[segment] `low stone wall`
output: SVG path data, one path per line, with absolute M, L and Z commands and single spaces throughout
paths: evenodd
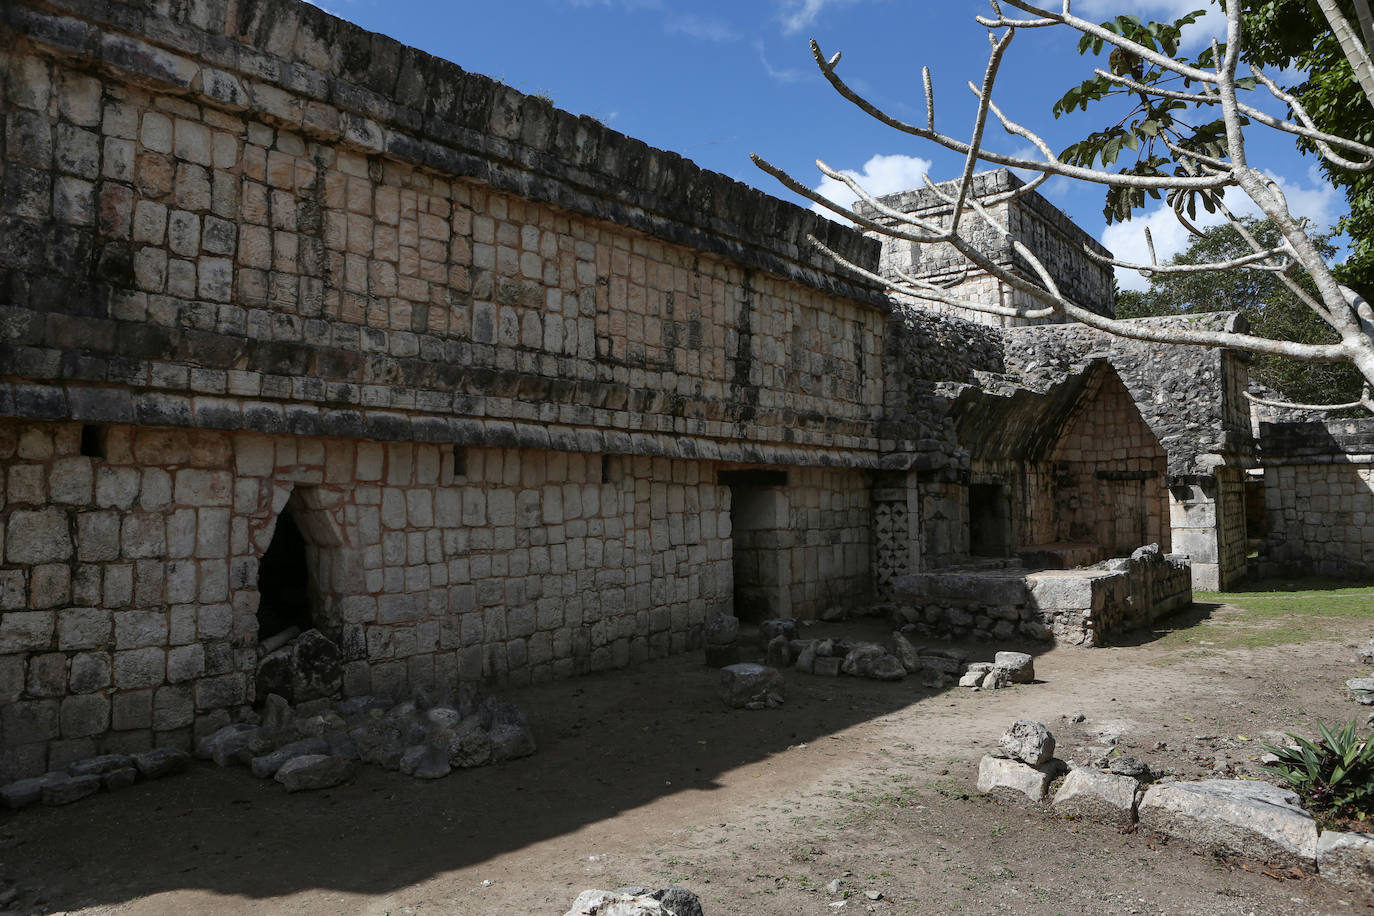
M 1089 647 L 1107 645 L 1113 636 L 1144 626 L 1193 602 L 1188 558 L 1161 554 L 1157 549 L 1143 548 L 1128 558 L 1118 558 L 1084 569 L 1030 572 L 1021 569 L 945 570 L 897 578 L 901 613 L 925 635 L 956 638 L 997 639 L 1021 638 Z

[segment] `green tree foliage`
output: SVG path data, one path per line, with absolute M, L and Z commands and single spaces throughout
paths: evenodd
M 1308 343 L 1336 342 L 1337 334 L 1268 271 L 1241 270 L 1154 274 L 1147 291 L 1119 293 L 1116 311 L 1117 318 L 1149 317 L 1183 313 L 1240 311 L 1258 336 Z M 1282 393 L 1286 399 L 1302 403 L 1337 403 L 1358 400 L 1363 379 L 1350 364 L 1305 362 L 1272 355 L 1254 355 L 1251 374 L 1255 380 Z M 1203 264 L 1240 256 L 1251 251 L 1234 226 L 1225 224 L 1208 229 L 1170 264 Z M 1264 245 L 1275 245 L 1280 237 L 1271 223 L 1251 218 L 1241 218 L 1247 229 Z M 1335 254 L 1328 235 L 1313 237 L 1327 258 Z
M 1374 142 L 1374 109 L 1365 98 L 1349 64 L 1321 14 L 1309 0 L 1269 0 L 1244 4 L 1244 21 L 1247 60 L 1256 66 L 1305 72 L 1305 80 L 1287 88 L 1306 109 L 1318 129 L 1365 143 Z M 1351 211 L 1336 226 L 1350 238 L 1351 248 L 1347 261 L 1336 271 L 1341 280 L 1367 296 L 1374 294 L 1374 173 L 1355 173 L 1319 159 L 1320 169 L 1330 182 L 1345 193 Z M 1309 154 L 1316 151 L 1309 141 L 1299 140 L 1299 147 Z M 1354 22 L 1353 4 L 1342 2 L 1343 11 Z
M 1271 75 L 1301 74 L 1303 82 L 1283 87 L 1303 105 L 1319 130 L 1367 143 L 1374 142 L 1374 114 L 1324 17 L 1311 0 L 1249 0 L 1242 9 L 1243 63 L 1266 69 Z M 1225 157 L 1225 130 L 1219 118 L 1210 117 L 1215 108 L 1154 97 L 1096 75 L 1070 90 L 1053 106 L 1056 117 L 1110 98 L 1131 103 L 1127 113 L 1115 123 L 1068 147 L 1060 156 L 1067 162 L 1088 167 L 1114 165 L 1126 150 L 1136 153 L 1133 161 L 1119 168 L 1121 173 L 1149 175 L 1182 174 L 1177 167 L 1166 173 L 1173 160 L 1163 143 L 1165 137 L 1179 147 L 1214 157 Z M 1351 238 L 1351 255 L 1335 272 L 1341 280 L 1366 295 L 1374 294 L 1374 173 L 1355 173 L 1320 159 L 1320 168 L 1328 180 L 1345 193 L 1351 211 L 1336 227 Z M 1125 14 L 1102 24 L 1105 29 L 1202 69 L 1216 65 L 1213 49 L 1208 46 L 1193 59 L 1177 54 L 1182 30 L 1205 12 L 1200 9 L 1169 23 L 1147 21 Z M 1108 58 L 1106 69 L 1142 84 L 1194 92 L 1204 87 L 1116 50 Z M 1146 191 L 1113 187 L 1107 192 L 1104 213 L 1109 223 L 1130 218 L 1133 211 L 1146 205 Z M 1212 195 L 1203 192 L 1184 201 L 1188 214 L 1195 215 L 1197 206 L 1213 210 Z M 1079 43 L 1079 53 L 1099 55 L 1105 43 L 1086 35 Z M 1250 91 L 1258 85 L 1252 77 L 1237 79 L 1237 88 Z M 1298 147 L 1309 154 L 1316 151 L 1310 141 L 1297 138 Z M 1343 2 L 1347 15 L 1354 19 L 1353 5 Z

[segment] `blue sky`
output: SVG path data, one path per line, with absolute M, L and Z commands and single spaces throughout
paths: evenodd
M 834 93 L 813 65 L 807 41 L 814 36 L 826 52 L 843 51 L 842 75 L 880 107 L 901 118 L 923 118 L 921 65 L 930 65 L 935 80 L 937 127 L 964 136 L 974 113 L 967 81 L 981 81 L 988 50 L 987 32 L 972 20 L 989 8 L 976 0 L 706 0 L 689 4 L 658 0 L 320 0 L 330 12 L 531 93 L 547 94 L 560 108 L 597 117 L 616 129 L 779 196 L 792 197 L 748 160 L 755 151 L 817 188 L 823 182 L 814 160 L 857 173 L 866 187 L 884 193 L 919 184 L 922 170 L 939 180 L 957 175 L 959 158 L 878 124 Z M 1004 111 L 1041 133 L 1056 151 L 1106 123 L 1105 112 L 1055 121 L 1050 107 L 1063 91 L 1091 74 L 1091 63 L 1075 52 L 1076 34 L 1042 29 L 1017 34 L 993 95 Z M 1285 138 L 1254 135 L 1250 160 L 1279 176 L 1297 212 L 1328 223 L 1341 214 L 1344 203 L 1312 174 L 1313 159 L 1299 156 Z M 1056 179 L 1044 189 L 1047 197 L 1120 256 L 1144 259 L 1140 218 L 1123 226 L 1105 227 L 1100 188 Z M 1206 4 L 1204 0 L 1079 0 L 1074 12 L 1102 20 L 1123 12 L 1166 19 Z M 1187 241 L 1164 214 L 1146 215 L 1163 256 Z M 1026 143 L 992 127 L 987 145 L 1007 151 L 1023 150 Z M 1133 275 L 1118 278 L 1126 288 L 1144 285 Z M 1205 40 L 1206 26 L 1194 30 L 1194 46 Z

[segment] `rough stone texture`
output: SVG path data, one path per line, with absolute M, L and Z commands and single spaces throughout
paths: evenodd
M 1038 722 L 1022 719 L 1012 724 L 999 740 L 1000 747 L 1013 757 L 1032 766 L 1042 765 L 1053 759 L 1055 747 L 1055 739 L 1046 726 Z
M 52 780 L 44 783 L 41 790 L 42 803 L 49 806 L 61 806 L 73 803 L 94 794 L 102 788 L 102 779 L 100 775 L 91 774 L 73 777 L 63 780 Z
M 1128 825 L 1136 821 L 1136 801 L 1140 783 L 1131 777 L 1111 774 L 1085 768 L 1075 768 L 1068 773 L 1052 802 L 1054 810 L 1058 813 L 1110 824 Z
M 1037 767 L 1014 759 L 985 755 L 980 762 L 977 785 L 979 792 L 1015 799 L 1021 796 L 1039 803 L 1046 797 L 1053 775 L 1052 769 L 1043 766 Z
M 342 657 L 338 645 L 315 628 L 301 634 L 282 647 L 264 657 L 258 666 L 256 682 L 259 702 L 264 701 L 268 694 L 276 694 L 290 703 L 300 703 L 338 695 L 342 688 Z
M 1079 305 L 1103 315 L 1111 315 L 1114 304 L 1112 268 L 1082 255 L 1084 245 L 1101 255 L 1109 255 L 1105 249 L 1040 194 L 1033 192 L 1018 197 L 1014 202 L 990 205 L 991 212 L 1012 227 L 1012 236 L 1001 235 L 980 220 L 964 220 L 961 236 L 978 247 L 1000 266 L 1016 269 L 1029 276 L 1029 266 L 1012 242 L 1022 243 L 1053 272 L 1062 291 Z M 883 247 L 879 270 L 889 276 L 895 271 L 914 273 L 935 282 L 961 281 L 964 288 L 976 285 L 968 275 L 984 276 L 949 243 L 923 244 L 881 237 Z M 920 188 L 888 195 L 879 199 L 885 207 L 922 218 L 948 220 L 948 216 L 932 217 L 932 212 L 946 204 L 930 189 Z M 1025 182 L 1004 168 L 975 175 L 970 194 L 981 198 L 1022 188 Z M 1012 320 L 955 307 L 944 307 L 954 314 L 982 323 L 998 323 Z M 883 224 L 894 222 L 867 203 L 859 203 L 858 212 Z M 997 297 L 984 300 L 991 304 L 1005 304 L 999 284 L 992 285 Z M 954 183 L 946 183 L 947 192 Z
M 132 760 L 143 777 L 150 779 L 158 778 L 178 772 L 186 768 L 190 761 L 190 755 L 178 748 L 166 747 L 157 747 L 147 751 L 137 752 L 131 755 Z
M 297 757 L 309 755 L 328 755 L 330 746 L 323 738 L 315 737 L 286 744 L 267 754 L 251 758 L 250 769 L 254 776 L 265 779 L 273 777 L 285 763 Z
M 698 896 L 680 888 L 667 888 L 652 892 L 645 888 L 626 888 L 614 891 L 587 890 L 578 895 L 572 906 L 563 916 L 704 916 Z
M 12 782 L 0 788 L 0 801 L 7 807 L 13 809 L 23 808 L 42 801 L 44 787 L 51 784 L 68 781 L 68 774 L 58 771 L 47 773 L 42 776 L 26 778 Z
M 732 609 L 735 591 L 768 616 L 812 618 L 844 595 L 858 604 L 916 563 L 968 552 L 955 530 L 967 517 L 968 450 L 954 422 L 955 389 L 1007 370 L 1001 339 L 989 328 L 900 308 L 804 243 L 809 233 L 853 261 L 877 267 L 879 246 L 862 235 L 492 81 L 287 0 L 233 5 L 220 17 L 203 4 L 15 3 L 4 21 L 4 70 L 43 91 L 6 95 L 7 114 L 30 126 L 2 150 L 7 181 L 20 174 L 54 191 L 0 198 L 0 392 L 0 535 L 0 702 L 10 754 L 0 779 L 39 773 L 75 742 L 136 741 L 154 731 L 186 743 L 245 716 L 259 694 L 259 565 L 286 513 L 305 539 L 308 622 L 339 650 L 337 683 L 344 694 L 441 694 L 477 680 L 521 685 L 633 664 L 701 647 L 705 620 Z M 1047 639 L 1048 622 L 987 618 L 986 632 Z M 738 468 L 775 468 L 786 480 L 751 484 Z M 919 519 L 951 519 L 923 551 Z M 358 49 L 386 46 L 387 65 L 360 62 Z M 824 657 L 811 670 L 832 675 L 840 659 Z M 1027 219 L 1057 225 L 1036 203 Z M 307 692 L 333 691 L 334 673 Z
M 732 615 L 719 614 L 711 616 L 706 622 L 704 629 L 704 638 L 707 646 L 730 646 L 736 642 L 739 632 L 739 618 Z
M 725 705 L 732 708 L 763 708 L 777 705 L 785 699 L 786 689 L 781 673 L 776 669 L 752 663 L 741 663 L 721 668 L 719 695 Z
M 324 789 L 339 785 L 351 777 L 353 768 L 352 762 L 344 758 L 320 754 L 298 756 L 284 763 L 277 771 L 274 777 L 289 792 Z
M 1034 661 L 1033 656 L 1026 653 L 1007 651 L 999 651 L 995 654 L 994 661 L 995 666 L 1006 670 L 1011 683 L 1032 683 L 1035 679 Z
M 1374 835 L 1327 830 L 1321 833 L 1317 841 L 1316 860 L 1318 870 L 1322 877 L 1342 886 L 1352 888 L 1366 895 L 1374 894 Z
M 1234 780 L 1208 780 L 1151 785 L 1137 807 L 1141 825 L 1202 846 L 1219 845 L 1249 858 L 1297 866 L 1310 870 L 1316 863 L 1318 833 L 1314 819 L 1296 804 L 1297 798 L 1293 793 L 1262 782 Z
M 1315 575 L 1362 578 L 1374 575 L 1374 544 L 1367 536 L 1374 514 L 1374 421 L 1364 418 L 1334 420 L 1309 419 L 1298 421 L 1258 423 L 1263 467 L 1264 520 L 1267 531 L 1260 547 L 1258 569 L 1263 574 Z

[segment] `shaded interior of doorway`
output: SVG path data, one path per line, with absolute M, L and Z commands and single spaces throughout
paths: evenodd
M 306 541 L 296 520 L 292 506 L 288 503 L 278 518 L 271 542 L 260 561 L 258 586 L 260 595 L 258 614 L 258 640 L 264 640 L 293 626 L 306 630 L 312 626 L 311 602 Z

